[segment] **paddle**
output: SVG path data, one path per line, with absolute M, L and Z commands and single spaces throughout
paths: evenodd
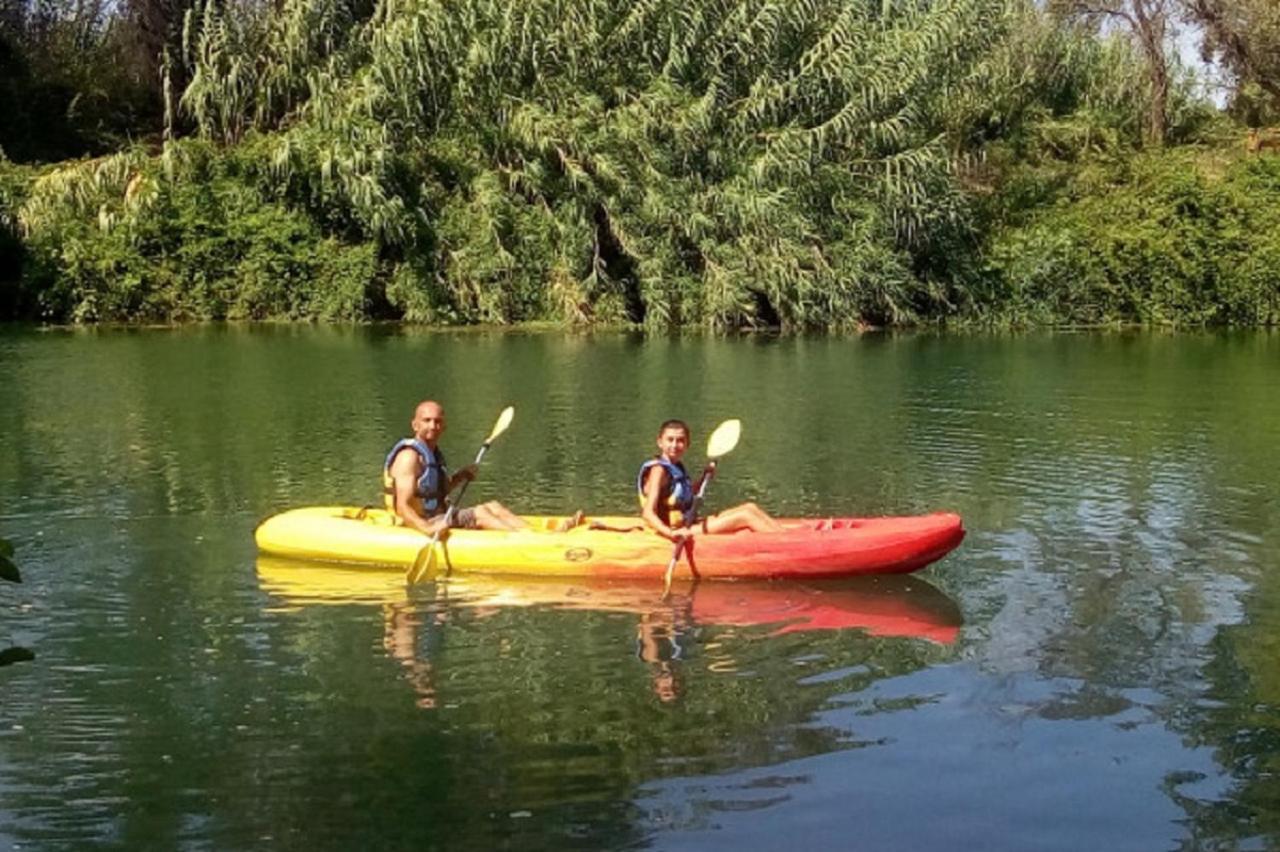
M 731 419 L 723 422 L 713 430 L 708 440 L 707 456 L 708 462 L 700 478 L 698 487 L 691 510 L 682 519 L 681 527 L 689 528 L 695 523 L 707 486 L 715 473 L 718 459 L 732 451 L 737 445 L 741 430 L 740 419 Z M 678 538 L 664 575 L 664 599 L 669 593 L 674 570 L 682 552 L 687 545 L 688 538 Z
M 449 528 L 456 510 L 460 504 L 470 480 L 466 480 L 462 483 L 456 498 L 450 502 L 442 524 L 432 536 L 428 544 L 418 555 L 406 574 L 406 581 L 410 584 L 415 584 L 425 573 L 428 577 L 434 559 L 436 546 L 442 531 Z M 474 463 L 478 467 L 492 442 L 508 428 L 514 416 L 514 407 L 508 406 L 501 412 L 490 433 L 478 451 Z M 424 561 L 423 553 L 427 554 Z

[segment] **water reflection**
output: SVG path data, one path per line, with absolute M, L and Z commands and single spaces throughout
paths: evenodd
M 337 567 L 330 564 L 258 556 L 257 571 L 260 585 L 281 608 L 353 604 L 378 605 L 384 622 L 383 648 L 402 665 L 423 709 L 438 706 L 429 638 L 439 634 L 455 609 L 483 618 L 508 608 L 535 608 L 626 614 L 635 618 L 635 657 L 649 668 L 654 695 L 664 703 L 676 702 L 682 693 L 680 665 L 690 658 L 702 627 L 763 628 L 761 635 L 775 637 L 812 631 L 862 630 L 869 636 L 920 639 L 945 646 L 956 641 L 963 620 L 958 605 L 947 595 L 921 578 L 904 576 L 866 577 L 822 583 L 778 582 L 678 582 L 664 599 L 660 582 L 524 577 L 458 576 L 408 588 L 400 572 Z M 723 674 L 739 670 L 730 641 L 724 635 L 700 649 L 709 657 L 708 670 Z
M 1269 848 L 1280 838 L 1280 518 L 1274 451 L 1280 444 L 1279 335 L 1062 335 L 644 339 L 217 326 L 151 332 L 0 333 L 0 532 L 29 539 L 31 609 L 0 623 L 0 642 L 34 648 L 38 663 L 0 668 L 0 847 L 257 848 L 267 845 L 316 848 L 774 848 L 796 842 L 894 849 Z M 398 574 L 341 574 L 329 593 L 315 588 L 325 574 L 256 572 L 251 530 L 264 516 L 296 504 L 360 504 L 378 499 L 377 465 L 422 393 L 445 398 L 453 419 L 446 451 L 473 452 L 500 405 L 515 404 L 518 418 L 470 494 L 529 511 L 632 511 L 635 466 L 664 416 L 687 416 L 699 434 L 726 417 L 743 417 L 745 434 L 716 484 L 716 504 L 755 500 L 779 515 L 900 514 L 944 507 L 961 512 L 971 533 L 963 548 L 925 573 L 946 595 L 849 587 L 680 586 L 666 604 L 653 589 L 480 587 L 465 579 L 406 592 Z

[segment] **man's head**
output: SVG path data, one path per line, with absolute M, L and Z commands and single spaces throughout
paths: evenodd
M 673 461 L 679 461 L 689 444 L 690 438 L 689 428 L 683 420 L 673 419 L 664 422 L 661 426 L 657 438 L 657 445 L 661 454 Z
M 415 437 L 432 447 L 439 438 L 446 427 L 444 408 L 439 403 L 431 400 L 426 400 L 419 403 L 415 410 L 411 425 Z

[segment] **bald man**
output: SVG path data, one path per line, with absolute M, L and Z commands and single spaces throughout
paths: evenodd
M 393 511 L 404 523 L 432 536 L 442 529 L 448 506 L 447 496 L 460 484 L 475 478 L 477 466 L 470 464 L 450 475 L 437 442 L 447 427 L 443 405 L 431 399 L 417 404 L 411 425 L 414 437 L 401 440 L 393 447 L 384 464 L 384 497 L 388 510 Z M 451 527 L 464 529 L 513 530 L 527 529 L 529 524 L 496 501 L 454 511 Z

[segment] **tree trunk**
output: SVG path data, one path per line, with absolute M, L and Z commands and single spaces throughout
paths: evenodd
M 1167 60 L 1163 51 L 1167 26 L 1167 19 L 1164 7 L 1164 0 L 1134 0 L 1134 18 L 1140 43 L 1147 60 L 1151 88 L 1145 135 L 1147 143 L 1157 147 L 1163 145 L 1167 133 L 1169 80 Z
M 1163 145 L 1167 134 L 1168 124 L 1168 109 L 1167 105 L 1169 85 L 1167 65 L 1161 53 L 1158 63 L 1153 61 L 1151 68 L 1151 101 L 1148 114 L 1146 134 L 1147 142 L 1157 148 Z

